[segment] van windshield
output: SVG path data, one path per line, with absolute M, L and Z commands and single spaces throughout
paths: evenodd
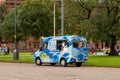
M 73 44 L 73 48 L 85 48 L 86 46 L 86 42 L 82 41 L 74 41 Z

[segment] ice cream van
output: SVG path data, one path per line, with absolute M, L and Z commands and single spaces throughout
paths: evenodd
M 87 41 L 85 37 L 81 36 L 74 35 L 70 35 L 68 36 L 56 36 L 46 37 L 44 38 L 44 42 L 42 46 L 41 46 L 39 50 L 37 50 L 34 54 L 34 60 L 37 66 L 38 65 L 42 65 L 43 63 L 47 63 L 45 62 L 52 64 L 50 65 L 54 65 L 58 63 L 62 66 L 65 66 L 63 67 L 67 66 L 68 63 L 72 63 L 71 64 L 73 63 L 78 67 L 82 65 L 82 63 L 87 61 L 88 59 L 88 50 Z

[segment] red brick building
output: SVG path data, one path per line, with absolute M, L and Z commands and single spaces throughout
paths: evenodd
M 14 7 L 14 0 L 3 0 L 5 2 L 9 4 L 8 11 L 10 11 L 12 7 L 13 9 Z M 17 3 L 18 5 L 23 3 L 25 0 L 17 0 Z M 2 0 L 1 0 L 1 1 L 2 1 Z

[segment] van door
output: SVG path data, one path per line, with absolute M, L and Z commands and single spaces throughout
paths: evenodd
M 49 51 L 50 49 L 49 53 L 50 63 L 56 63 L 60 60 L 59 59 L 60 50 L 57 49 L 57 41 L 56 40 L 52 40 L 47 44 L 49 44 L 48 47 Z
M 42 62 L 49 62 L 49 52 L 50 52 L 48 48 L 48 43 L 44 43 L 40 49 L 40 53 L 41 51 L 40 56 Z

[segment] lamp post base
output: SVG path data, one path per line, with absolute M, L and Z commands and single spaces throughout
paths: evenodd
M 13 60 L 19 60 L 19 54 L 18 50 L 14 50 L 13 53 Z

